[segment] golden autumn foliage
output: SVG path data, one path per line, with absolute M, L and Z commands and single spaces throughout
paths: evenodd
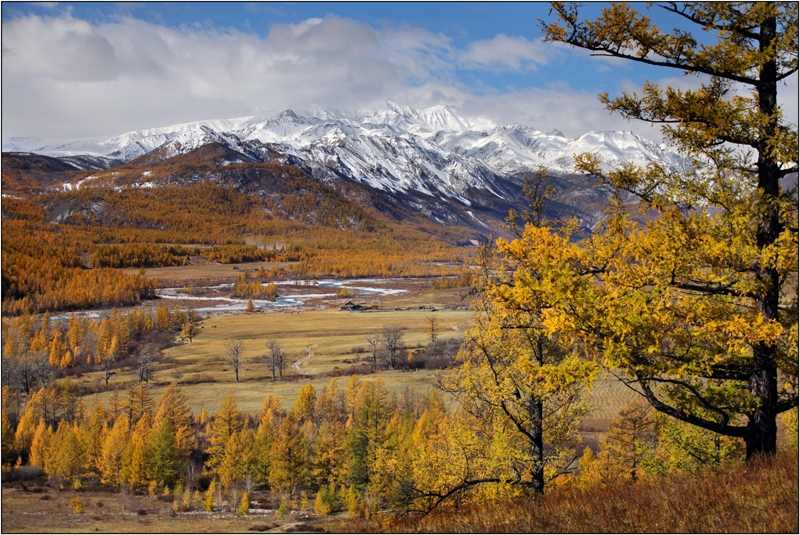
M 256 180 L 268 179 L 277 196 L 262 197 L 247 188 L 236 188 L 213 179 L 192 180 L 182 185 L 161 185 L 151 188 L 103 186 L 127 182 L 125 167 L 95 173 L 100 177 L 80 189 L 36 197 L 29 200 L 13 199 L 4 204 L 3 269 L 3 314 L 132 304 L 151 295 L 153 283 L 108 268 L 184 265 L 190 261 L 232 263 L 259 261 L 292 262 L 291 276 L 300 279 L 328 276 L 424 276 L 441 274 L 435 263 L 456 262 L 465 251 L 450 244 L 464 240 L 466 229 L 429 228 L 419 224 L 390 222 L 386 216 L 346 199 L 332 188 L 294 168 L 270 164 L 202 167 L 191 172 L 231 175 Z M 153 169 L 152 176 L 174 176 L 186 170 L 174 164 L 167 169 Z M 84 257 L 95 270 L 85 270 Z M 131 180 L 141 174 L 138 168 L 131 176 Z M 270 275 L 291 275 L 278 271 Z
M 708 432 L 744 440 L 748 458 L 777 451 L 777 415 L 798 405 L 798 246 L 796 193 L 780 181 L 798 169 L 798 128 L 777 104 L 778 85 L 798 70 L 798 5 L 791 3 L 728 3 L 666 4 L 660 7 L 688 24 L 690 31 L 665 31 L 635 7 L 622 3 L 605 7 L 596 20 L 580 20 L 580 5 L 553 3 L 554 22 L 543 23 L 548 41 L 562 42 L 605 55 L 682 72 L 708 75 L 697 89 L 683 90 L 647 82 L 640 94 L 625 92 L 619 97 L 600 96 L 607 109 L 628 118 L 660 125 L 664 139 L 693 161 L 677 171 L 655 164 L 643 167 L 632 164 L 607 172 L 595 155 L 577 155 L 576 168 L 640 199 L 641 210 L 651 210 L 655 217 L 645 226 L 634 224 L 617 201 L 608 219 L 585 240 L 556 247 L 548 229 L 528 228 L 516 247 L 535 262 L 556 266 L 548 280 L 552 302 L 545 325 L 570 331 L 607 367 L 622 369 L 630 381 L 658 411 Z

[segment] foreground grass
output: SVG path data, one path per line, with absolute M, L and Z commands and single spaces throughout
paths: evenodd
M 398 519 L 387 528 L 392 532 L 501 533 L 514 532 L 539 533 L 658 533 L 798 533 L 798 456 L 796 451 L 779 453 L 773 460 L 760 459 L 748 465 L 740 464 L 718 469 L 707 469 L 696 474 L 667 477 L 581 492 L 560 489 L 535 502 L 524 499 L 499 503 L 495 502 L 454 511 L 446 510 L 437 511 L 422 519 Z

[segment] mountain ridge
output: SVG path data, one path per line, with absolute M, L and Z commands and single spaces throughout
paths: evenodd
M 377 196 L 386 196 L 385 204 L 403 206 L 407 212 L 418 212 L 442 225 L 458 222 L 485 231 L 486 221 L 482 214 L 501 221 L 510 208 L 525 206 L 520 191 L 524 176 L 545 168 L 557 191 L 555 202 L 561 215 L 576 215 L 587 230 L 605 217 L 598 202 L 611 191 L 596 191 L 596 181 L 576 174 L 572 155 L 589 152 L 601 158 L 608 169 L 631 162 L 644 167 L 655 162 L 676 170 L 688 165 L 687 160 L 667 147 L 627 131 L 588 132 L 577 138 L 568 138 L 557 130 L 546 133 L 522 124 L 498 126 L 485 119 L 461 117 L 453 106 L 436 106 L 421 110 L 388 101 L 386 109 L 351 113 L 321 107 L 308 111 L 284 110 L 278 113 L 222 120 L 200 121 L 130 132 L 109 138 L 43 145 L 38 138 L 29 152 L 58 158 L 76 167 L 106 169 L 114 163 L 140 168 L 144 177 L 148 176 L 147 168 L 167 162 L 192 161 L 180 157 L 209 146 L 216 145 L 214 165 L 225 166 L 268 162 L 294 166 L 330 186 L 351 181 L 366 187 Z M 24 140 L 16 139 L 2 148 L 25 149 Z M 139 181 L 128 182 L 116 186 L 135 187 Z M 81 187 L 82 180 L 63 188 Z

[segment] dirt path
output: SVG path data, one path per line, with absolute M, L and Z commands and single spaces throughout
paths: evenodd
M 313 344 L 306 347 L 305 350 L 307 354 L 305 357 L 303 357 L 292 364 L 292 368 L 299 373 L 302 373 L 303 375 L 307 375 L 302 369 L 302 364 L 308 360 L 313 357 L 313 348 L 319 344 Z

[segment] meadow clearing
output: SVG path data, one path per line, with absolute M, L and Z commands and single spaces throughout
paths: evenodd
M 200 323 L 200 333 L 190 342 L 184 341 L 164 350 L 162 358 L 155 362 L 150 393 L 156 401 L 169 383 L 178 382 L 197 416 L 204 407 L 209 414 L 214 414 L 225 396 L 232 391 L 242 412 L 258 413 L 266 394 L 278 396 L 284 410 L 291 408 L 300 389 L 310 382 L 318 392 L 327 386 L 332 377 L 338 377 L 341 387 L 353 374 L 364 375 L 364 379 L 381 378 L 389 390 L 399 394 L 411 389 L 419 396 L 427 396 L 435 381 L 436 370 L 426 367 L 416 370 L 389 370 L 380 355 L 378 373 L 372 373 L 371 352 L 365 336 L 380 332 L 386 327 L 401 328 L 403 347 L 398 358 L 405 363 L 410 353 L 418 355 L 431 343 L 429 317 L 437 320 L 437 354 L 454 357 L 465 330 L 471 325 L 472 313 L 464 289 L 432 289 L 428 280 L 375 280 L 369 283 L 375 287 L 388 286 L 399 292 L 386 294 L 357 293 L 350 297 L 336 297 L 333 288 L 282 286 L 283 294 L 297 291 L 330 292 L 325 299 L 316 298 L 304 306 L 262 309 L 254 313 L 239 311 L 209 316 Z M 586 418 L 583 425 L 588 443 L 594 443 L 596 433 L 603 431 L 620 409 L 637 396 L 614 377 L 602 374 L 591 392 L 593 411 Z M 147 275 L 162 279 L 162 283 L 181 281 L 188 284 L 224 284 L 239 275 L 230 266 L 205 265 L 149 269 Z M 275 340 L 281 345 L 286 361 L 283 380 L 273 381 L 265 360 L 268 340 Z M 243 354 L 238 383 L 226 356 L 227 345 L 234 339 L 243 342 Z M 135 379 L 136 367 L 119 368 L 109 384 L 126 385 Z M 85 373 L 78 381 L 90 389 L 102 383 L 103 372 Z M 110 405 L 113 390 L 88 395 L 85 400 L 90 407 L 95 401 Z M 340 310 L 341 305 L 351 300 L 375 309 L 353 312 Z

